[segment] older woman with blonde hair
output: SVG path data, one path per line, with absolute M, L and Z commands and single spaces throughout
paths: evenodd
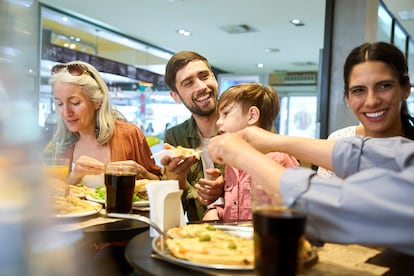
M 136 178 L 159 179 L 161 175 L 161 170 L 151 158 L 151 150 L 142 131 L 135 125 L 126 121 L 125 117 L 111 105 L 108 88 L 95 67 L 88 63 L 80 61 L 75 61 L 64 64 L 58 64 L 53 67 L 50 82 L 52 86 L 54 100 L 58 117 L 56 131 L 52 140 L 56 155 L 69 158 L 72 164 L 67 182 L 71 184 L 81 183 L 95 185 L 98 180 L 99 185 L 103 185 L 103 172 L 104 164 L 108 162 L 119 161 L 131 162 L 135 163 L 138 171 Z M 93 180 L 94 176 L 98 175 L 98 179 Z

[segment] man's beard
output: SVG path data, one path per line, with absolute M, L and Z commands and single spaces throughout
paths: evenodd
M 204 110 L 200 108 L 196 105 L 195 106 L 191 106 L 187 105 L 184 101 L 183 103 L 187 108 L 190 112 L 196 115 L 204 117 L 207 117 L 214 113 L 216 110 L 216 106 L 217 104 L 215 100 L 213 104 L 209 109 Z

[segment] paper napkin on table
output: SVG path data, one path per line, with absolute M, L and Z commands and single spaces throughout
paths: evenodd
M 150 219 L 158 225 L 161 230 L 165 231 L 171 228 L 185 225 L 185 221 L 183 209 L 181 201 L 182 190 L 179 189 L 178 180 L 165 180 L 163 181 L 156 181 L 146 184 L 146 188 L 149 200 L 150 208 Z M 150 237 L 155 237 L 159 235 L 154 229 L 150 228 Z

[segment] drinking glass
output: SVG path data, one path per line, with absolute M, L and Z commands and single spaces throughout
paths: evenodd
M 252 185 L 252 206 L 254 234 L 255 260 L 255 271 L 257 275 L 265 275 L 286 276 L 295 275 L 301 271 L 302 262 L 300 253 L 302 249 L 306 220 L 306 216 L 298 211 L 284 207 L 280 195 L 267 193 L 265 189 L 258 185 Z
M 68 175 L 69 171 L 69 159 L 65 158 L 50 158 L 46 159 L 43 159 L 43 170 L 45 174 L 49 176 L 58 178 L 66 182 L 67 180 Z
M 132 211 L 133 197 L 135 185 L 135 182 L 137 171 L 135 166 L 131 164 L 128 164 L 113 162 L 105 164 L 105 176 L 106 198 L 106 209 L 107 213 L 113 212 L 120 213 L 129 213 Z

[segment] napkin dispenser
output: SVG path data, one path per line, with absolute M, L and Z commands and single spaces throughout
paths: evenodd
M 150 219 L 158 225 L 161 230 L 166 231 L 171 228 L 185 225 L 185 219 L 181 199 L 183 191 L 179 189 L 178 181 L 174 180 L 165 180 L 163 181 L 157 181 L 149 182 L 146 186 L 150 207 Z M 154 229 L 150 228 L 150 237 L 155 237 L 159 235 Z

